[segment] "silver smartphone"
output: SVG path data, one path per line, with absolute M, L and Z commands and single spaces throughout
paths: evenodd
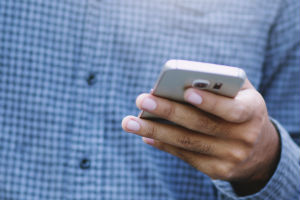
M 199 88 L 197 89 L 207 90 L 211 92 L 230 97 L 234 97 L 242 87 L 246 77 L 245 71 L 239 68 L 221 65 L 206 63 L 192 61 L 182 60 L 168 60 L 165 64 L 153 89 L 152 93 L 153 95 L 181 102 L 184 102 L 184 90 L 190 87 Z M 139 115 L 139 117 L 144 118 L 157 118 L 157 117 L 143 110 Z

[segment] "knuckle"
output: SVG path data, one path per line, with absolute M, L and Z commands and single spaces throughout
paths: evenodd
M 168 104 L 164 105 L 164 106 L 161 111 L 162 112 L 162 116 L 167 119 L 171 119 L 174 114 L 175 110 L 174 106 L 171 104 Z
M 212 153 L 212 149 L 213 149 L 211 145 L 205 143 L 199 142 L 197 144 L 197 152 L 200 153 L 207 154 Z
M 229 164 L 220 164 L 216 166 L 216 171 L 214 175 L 223 180 L 230 180 L 233 176 L 233 171 L 234 173 L 233 167 L 234 169 L 233 165 Z
M 244 121 L 247 116 L 248 112 L 247 113 L 248 109 L 245 107 L 247 106 L 238 105 L 240 106 L 236 106 L 233 110 L 229 116 L 229 120 L 235 122 L 240 122 Z
M 216 135 L 219 131 L 219 127 L 221 123 L 218 119 L 213 120 L 208 117 L 199 117 L 198 121 L 197 119 L 197 124 L 195 126 L 196 129 L 199 130 L 203 130 L 203 129 L 207 132 L 213 135 Z
M 256 111 L 255 117 L 257 126 L 262 126 L 266 119 L 266 116 L 268 116 L 267 112 L 264 110 L 258 110 L 260 111 Z
M 192 147 L 193 145 L 193 143 L 190 137 L 191 136 L 184 135 L 182 136 L 177 137 L 176 142 L 182 146 L 185 147 Z
M 253 146 L 256 144 L 259 138 L 260 133 L 260 129 L 256 128 L 251 131 L 249 131 L 249 133 L 244 135 L 243 139 L 246 144 L 252 147 Z
M 257 128 L 261 128 L 265 123 L 267 119 L 268 121 L 268 114 L 266 110 L 267 109 L 257 109 L 254 114 L 254 120 L 253 120 L 255 124 L 256 129 Z
M 154 138 L 157 131 L 157 130 L 156 126 L 153 125 L 149 126 L 146 130 L 145 137 L 152 138 Z
M 203 142 L 198 139 L 197 138 L 190 135 L 185 135 L 178 137 L 176 140 L 177 144 L 178 144 L 183 148 L 199 153 L 208 154 L 212 152 L 213 151 L 213 147 L 209 144 Z
M 253 146 L 256 140 L 256 139 L 255 135 L 254 137 L 252 133 L 250 136 L 250 134 L 244 138 L 245 143 L 249 145 L 249 146 Z
M 248 153 L 245 151 L 241 149 L 231 149 L 229 152 L 229 158 L 233 161 L 239 163 L 241 163 L 245 161 L 248 157 Z

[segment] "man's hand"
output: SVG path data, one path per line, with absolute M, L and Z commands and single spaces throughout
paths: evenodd
M 176 125 L 164 124 L 131 116 L 124 118 L 122 122 L 122 126 L 125 131 L 139 135 L 143 137 L 144 142 L 180 158 L 209 176 L 213 179 L 220 179 L 230 181 L 239 194 L 244 194 L 253 193 L 262 188 L 271 176 L 277 164 L 280 146 L 279 137 L 274 127 L 270 121 L 265 103 L 262 97 L 247 80 L 244 86 L 239 92 L 235 98 L 230 98 L 218 95 L 205 91 L 192 88 L 187 89 L 184 96 L 186 101 L 194 106 L 182 104 L 148 94 L 142 94 L 137 98 L 136 103 L 138 108 L 154 114 L 175 123 Z M 244 191 L 244 185 L 247 185 L 247 191 Z M 256 187 L 251 190 L 251 184 Z

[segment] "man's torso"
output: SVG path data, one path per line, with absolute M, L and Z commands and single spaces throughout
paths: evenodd
M 209 178 L 187 165 L 183 161 L 145 145 L 139 137 L 123 133 L 120 123 L 123 117 L 129 114 L 137 115 L 138 111 L 134 104 L 137 94 L 151 90 L 163 63 L 169 59 L 183 59 L 229 65 L 244 68 L 250 80 L 257 88 L 260 84 L 261 72 L 269 29 L 274 18 L 277 3 L 273 1 L 222 1 L 200 0 L 183 1 L 177 0 L 155 1 L 44 1 L 40 0 L 27 2 L 1 1 L 0 8 L 0 199 L 166 199 L 215 199 L 217 194 Z M 83 158 L 88 161 L 82 164 Z

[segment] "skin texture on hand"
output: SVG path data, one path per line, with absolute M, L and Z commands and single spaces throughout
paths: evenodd
M 125 131 L 139 135 L 143 137 L 144 142 L 154 147 L 178 157 L 213 179 L 220 179 L 232 182 L 233 187 L 239 195 L 246 195 L 254 193 L 260 190 L 267 182 L 272 175 L 278 161 L 280 145 L 279 136 L 269 118 L 266 106 L 263 98 L 247 80 L 245 84 L 234 99 L 211 93 L 206 91 L 190 88 L 185 91 L 185 101 L 192 105 L 184 104 L 173 101 L 157 97 L 150 94 L 142 94 L 137 97 L 136 103 L 138 108 L 175 123 L 174 125 L 161 123 L 132 116 L 125 117 L 122 122 L 122 126 Z

